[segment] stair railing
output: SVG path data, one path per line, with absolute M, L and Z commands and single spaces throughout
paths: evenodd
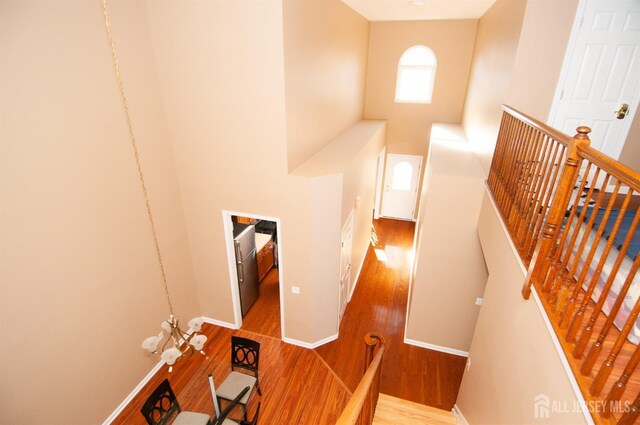
M 383 336 L 373 333 L 366 333 L 365 338 L 366 350 L 365 354 L 364 375 L 344 410 L 335 425 L 371 425 L 373 420 L 379 394 L 382 361 L 385 349 Z
M 623 424 L 634 423 L 640 416 L 640 279 L 635 279 L 640 265 L 637 243 L 640 232 L 640 174 L 589 146 L 589 127 L 578 127 L 575 137 L 569 137 L 507 106 L 503 106 L 504 113 L 487 185 L 523 262 L 528 266 L 528 274 L 521 293 L 527 299 L 534 288 L 557 335 L 563 348 L 595 422 Z

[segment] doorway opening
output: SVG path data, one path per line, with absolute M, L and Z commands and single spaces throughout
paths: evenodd
M 420 173 L 423 159 L 422 156 L 399 154 L 387 154 L 386 169 L 384 181 L 385 186 L 384 195 L 382 202 L 382 217 L 404 220 L 415 220 L 415 210 L 417 199 Z
M 239 328 L 260 334 L 282 339 L 284 332 L 284 312 L 281 244 L 280 233 L 280 219 L 247 213 L 223 211 L 223 220 L 226 242 L 235 325 Z

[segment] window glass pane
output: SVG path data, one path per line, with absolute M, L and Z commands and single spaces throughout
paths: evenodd
M 435 65 L 436 63 L 435 56 L 432 50 L 425 46 L 413 46 L 405 51 L 402 56 L 400 61 L 400 65 Z
M 399 68 L 396 96 L 396 101 L 419 101 L 430 102 L 432 96 L 433 68 L 415 68 Z
M 392 188 L 394 190 L 409 191 L 411 188 L 413 170 L 412 165 L 405 161 L 403 161 L 396 164 L 393 169 Z

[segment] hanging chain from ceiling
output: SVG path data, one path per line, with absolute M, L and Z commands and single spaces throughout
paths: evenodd
M 111 51 L 117 82 L 119 88 L 121 100 L 125 115 L 131 144 L 135 158 L 139 180 L 144 196 L 147 214 L 152 234 L 165 293 L 169 307 L 170 314 L 174 316 L 173 307 L 169 293 L 169 291 L 164 266 L 157 236 L 156 229 L 150 205 L 149 198 L 141 165 L 140 158 L 129 110 L 128 103 L 120 70 L 119 63 L 113 38 L 106 0 L 101 0 L 105 22 L 105 26 L 108 34 Z

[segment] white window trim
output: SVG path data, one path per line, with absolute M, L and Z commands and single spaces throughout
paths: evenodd
M 435 77 L 437 69 L 437 59 L 433 50 L 426 46 L 422 45 L 416 45 L 410 47 L 403 52 L 398 63 L 397 69 L 396 86 L 394 99 L 395 103 L 418 104 L 431 104 L 433 99 L 433 95 L 435 83 Z M 432 70 L 429 83 L 430 89 L 428 99 L 399 98 L 398 94 L 401 72 L 406 69 L 427 70 Z M 415 47 L 423 47 L 429 50 L 433 54 L 434 60 L 434 64 L 424 65 L 402 65 L 402 59 L 406 52 Z

